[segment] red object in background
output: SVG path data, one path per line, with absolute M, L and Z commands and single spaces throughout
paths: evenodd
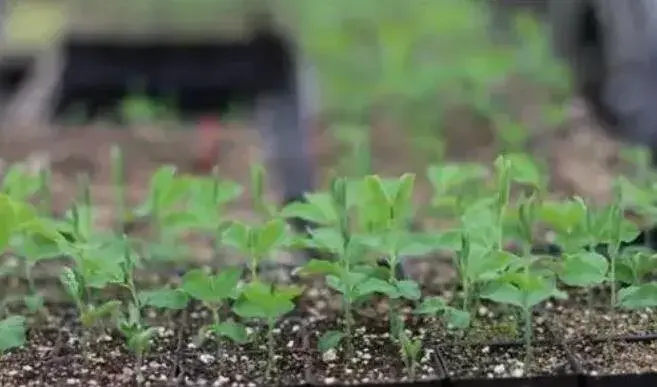
M 205 116 L 200 119 L 196 129 L 196 139 L 198 149 L 194 163 L 194 171 L 200 173 L 211 173 L 218 160 L 219 145 L 221 132 L 221 126 L 220 121 L 218 118 L 210 116 Z

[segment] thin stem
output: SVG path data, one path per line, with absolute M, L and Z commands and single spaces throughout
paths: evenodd
M 344 300 L 344 310 L 346 342 L 346 346 L 347 358 L 352 358 L 354 351 L 352 337 L 352 309 L 351 300 Z
M 135 369 L 136 381 L 137 385 L 140 387 L 145 379 L 142 370 L 143 360 L 143 356 L 142 351 L 136 351 Z
M 525 323 L 524 332 L 524 337 L 526 352 L 524 367 L 525 375 L 527 375 L 529 371 L 532 358 L 532 316 L 533 308 L 529 307 L 524 310 Z
M 275 349 L 274 326 L 274 322 L 270 322 L 268 328 L 267 336 L 268 356 L 265 378 L 268 382 L 271 378 L 271 373 L 274 363 Z
M 220 323 L 220 317 L 218 312 L 219 306 L 215 306 L 217 307 L 210 307 L 212 315 L 213 323 L 217 325 Z M 217 346 L 216 353 L 218 359 L 219 357 L 220 359 L 222 350 L 221 339 L 220 335 L 215 335 L 215 338 Z

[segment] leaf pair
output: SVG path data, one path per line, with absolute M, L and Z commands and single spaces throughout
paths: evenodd
M 218 305 L 230 299 L 236 299 L 239 295 L 239 290 L 238 285 L 241 279 L 243 271 L 241 268 L 227 268 L 222 270 L 219 274 L 212 276 L 200 269 L 195 269 L 187 272 L 182 279 L 182 289 L 193 298 L 209 305 Z
M 299 296 L 303 291 L 303 287 L 293 286 L 273 286 L 257 281 L 248 284 L 242 291 L 241 296 L 233 309 L 236 314 L 244 318 L 262 319 L 266 321 L 271 325 L 277 320 L 296 308 L 292 300 Z

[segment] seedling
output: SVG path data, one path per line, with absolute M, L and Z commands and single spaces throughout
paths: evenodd
M 252 203 L 252 207 L 255 212 L 266 219 L 273 217 L 276 212 L 275 207 L 268 202 L 265 197 L 266 181 L 266 170 L 262 164 L 254 164 L 250 170 L 250 190 Z
M 236 221 L 232 223 L 224 233 L 222 238 L 225 244 L 233 247 L 240 253 L 247 257 L 247 265 L 250 271 L 252 280 L 258 280 L 258 270 L 263 260 L 271 258 L 275 251 L 282 246 L 288 241 L 286 226 L 283 220 L 279 218 L 273 218 L 260 225 L 249 225 Z
M 557 270 L 560 280 L 569 286 L 580 287 L 587 290 L 588 307 L 593 308 L 592 287 L 606 282 L 609 264 L 606 258 L 591 248 L 597 239 L 600 231 L 596 214 L 587 207 L 583 199 L 576 197 L 567 201 L 560 202 L 554 201 L 543 202 L 538 212 L 538 219 L 548 225 L 555 232 L 555 242 L 563 249 L 562 259 Z
M 421 338 L 411 339 L 404 329 L 401 329 L 398 338 L 400 345 L 400 352 L 406 368 L 409 379 L 414 380 L 416 376 L 416 370 L 418 365 L 418 361 L 422 348 L 422 342 Z
M 64 268 L 60 276 L 60 280 L 68 294 L 75 303 L 78 313 L 78 320 L 84 328 L 81 345 L 83 358 L 86 359 L 86 355 L 88 340 L 92 333 L 97 331 L 103 320 L 116 315 L 122 305 L 121 301 L 115 300 L 106 301 L 97 306 L 89 302 L 85 301 L 85 293 L 86 283 L 84 277 L 69 267 Z
M 195 213 L 189 212 L 186 207 L 190 197 L 193 181 L 176 175 L 176 169 L 172 166 L 162 166 L 151 176 L 149 196 L 146 201 L 135 210 L 135 216 L 139 218 L 149 216 L 152 220 L 151 225 L 154 229 L 153 242 L 149 243 L 147 248 L 150 258 L 156 260 L 174 260 L 184 256 L 188 252 L 179 241 L 182 233 L 195 228 L 199 222 Z
M 363 190 L 363 201 L 358 204 L 359 219 L 366 233 L 363 239 L 368 247 L 379 254 L 384 254 L 389 270 L 387 281 L 387 286 L 378 286 L 378 291 L 388 296 L 390 325 L 392 337 L 397 338 L 401 328 L 401 317 L 397 308 L 399 299 L 405 299 L 416 302 L 421 296 L 419 286 L 415 281 L 407 279 L 399 279 L 396 270 L 402 263 L 402 259 L 411 251 L 416 252 L 417 242 L 406 229 L 407 222 L 412 212 L 412 198 L 415 175 L 405 174 L 398 179 L 384 182 L 378 176 L 370 175 L 365 177 Z M 431 250 L 433 246 L 427 246 L 427 251 Z
M 222 235 L 230 225 L 225 213 L 225 206 L 239 197 L 244 191 L 243 187 L 234 182 L 220 178 L 218 167 L 214 167 L 212 178 L 187 178 L 190 182 L 190 199 L 187 206 L 188 213 L 192 214 L 191 220 L 190 229 L 194 229 L 207 233 L 211 236 L 215 258 L 219 257 L 220 251 L 223 246 Z
M 128 220 L 128 211 L 126 201 L 126 178 L 125 174 L 126 170 L 125 165 L 125 161 L 121 150 L 118 146 L 113 145 L 110 150 L 111 180 L 115 195 L 115 203 L 117 216 L 115 228 L 121 233 L 125 232 L 126 220 Z
M 12 315 L 0 321 L 0 356 L 4 354 L 7 351 L 11 349 L 20 347 L 26 343 L 26 335 L 25 318 L 22 316 Z
M 204 326 L 200 329 L 195 345 L 200 346 L 205 338 L 208 332 L 213 334 L 217 342 L 217 351 L 220 352 L 222 347 L 221 342 L 222 338 L 228 338 L 234 342 L 242 344 L 248 341 L 247 333 L 244 326 L 229 320 L 222 321 L 219 312 L 222 307 L 226 306 L 229 302 L 238 298 L 240 293 L 239 285 L 243 272 L 241 268 L 232 267 L 224 269 L 216 275 L 209 275 L 201 269 L 195 269 L 187 272 L 183 278 L 182 289 L 193 298 L 199 300 L 211 312 L 212 318 L 212 325 Z
M 654 275 L 657 268 L 657 255 L 644 249 L 628 249 L 622 254 L 621 259 L 617 262 L 616 275 L 617 280 L 622 283 L 632 285 L 640 285 L 646 282 L 650 277 Z
M 267 365 L 265 375 L 265 380 L 270 380 L 275 358 L 275 346 L 274 329 L 279 319 L 294 309 L 295 305 L 292 300 L 299 296 L 303 291 L 303 287 L 293 286 L 273 286 L 265 284 L 256 280 L 246 285 L 241 294 L 240 298 L 233 308 L 234 312 L 241 317 L 251 319 L 257 319 L 264 322 L 267 330 L 266 335 L 267 339 L 268 357 Z
M 318 274 L 325 275 L 328 286 L 342 295 L 342 306 L 344 330 L 330 330 L 324 333 L 318 342 L 319 350 L 323 352 L 336 347 L 344 340 L 346 344 L 347 357 L 351 357 L 353 353 L 352 331 L 353 323 L 353 306 L 356 301 L 364 299 L 375 293 L 381 293 L 381 289 L 390 290 L 390 286 L 385 281 L 371 276 L 368 270 L 371 266 L 361 264 L 364 251 L 364 247 L 360 240 L 352 234 L 350 223 L 347 182 L 343 177 L 332 180 L 329 195 L 310 195 L 307 203 L 295 205 L 286 209 L 285 213 L 291 213 L 304 219 L 326 226 L 317 228 L 309 232 L 310 236 L 306 243 L 306 247 L 327 252 L 337 259 L 333 262 L 315 259 L 308 262 L 302 269 L 301 274 L 310 275 Z
M 170 323 L 172 322 L 172 312 L 183 310 L 189 305 L 189 296 L 185 291 L 179 288 L 172 288 L 166 285 L 165 287 L 158 289 L 140 291 L 138 295 L 139 300 L 142 307 L 150 307 L 164 310 Z
M 460 216 L 465 210 L 469 206 L 480 200 L 484 181 L 488 174 L 487 168 L 479 164 L 472 163 L 450 164 L 445 164 L 430 166 L 427 170 L 427 177 L 433 188 L 433 193 L 431 201 L 432 208 L 439 215 L 445 214 L 447 216 Z
M 471 314 L 466 310 L 458 309 L 450 306 L 443 298 L 436 296 L 429 297 L 425 297 L 414 311 L 414 313 L 420 315 L 439 316 L 443 316 L 448 329 L 449 328 L 453 328 L 463 330 L 467 329 L 470 325 L 471 321 Z

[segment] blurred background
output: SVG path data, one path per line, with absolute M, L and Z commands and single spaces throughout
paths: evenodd
M 225 0 L 103 0 L 93 1 L 19 0 L 4 3 L 3 42 L 1 51 L 2 125 L 0 135 L 0 158 L 4 163 L 25 162 L 35 169 L 49 167 L 54 172 L 54 205 L 64 207 L 74 198 L 76 175 L 87 172 L 92 178 L 94 202 L 99 206 L 99 218 L 110 220 L 113 194 L 109 186 L 110 146 L 120 144 L 129 165 L 129 200 L 136 203 L 144 197 L 151 173 L 161 164 L 174 164 L 189 173 L 207 153 L 208 143 L 224 177 L 247 184 L 249 164 L 263 160 L 263 144 L 245 106 L 231 102 L 209 114 L 217 119 L 211 130 L 203 130 L 196 119 L 183 118 L 171 101 L 150 99 L 136 91 L 124 97 L 117 112 L 122 124 L 103 116 L 86 118 L 84 102 L 54 123 L 49 116 L 63 63 L 58 50 L 71 30 L 92 40 L 96 32 L 125 37 L 167 31 L 168 40 L 177 38 L 234 41 L 247 31 L 247 10 L 272 9 L 276 23 L 316 66 L 321 91 L 318 115 L 313 118 L 312 151 L 319 169 L 318 186 L 324 185 L 330 170 L 354 177 L 371 171 L 389 176 L 411 171 L 422 177 L 419 196 L 430 187 L 425 177 L 427 166 L 448 160 L 473 161 L 489 164 L 499 152 L 529 152 L 551 176 L 551 189 L 556 196 L 577 194 L 599 202 L 609 199 L 612 177 L 625 168 L 628 152 L 598 128 L 571 90 L 568 70 L 551 52 L 549 32 L 534 13 L 541 5 L 491 9 L 488 1 L 314 0 L 272 0 L 268 2 Z M 249 216 L 247 197 L 233 211 L 240 216 Z M 277 198 L 276 180 L 272 178 L 271 197 Z

